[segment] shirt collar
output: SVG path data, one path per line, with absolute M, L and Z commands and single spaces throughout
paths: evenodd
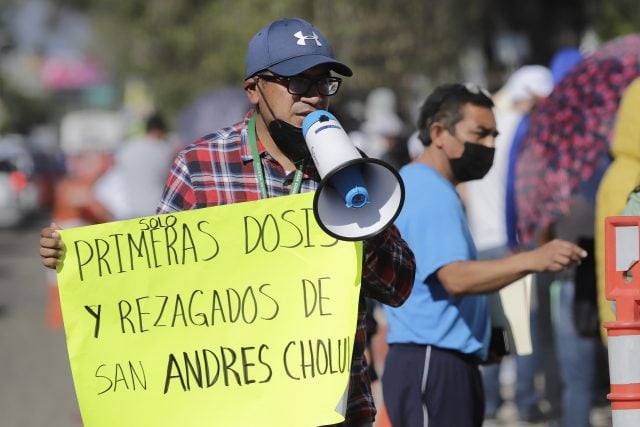
M 241 158 L 244 164 L 250 163 L 253 159 L 248 137 L 248 131 L 249 121 L 253 114 L 258 114 L 254 108 L 249 109 L 244 118 L 242 127 L 241 136 Z M 257 146 L 260 157 L 264 157 L 267 153 L 262 143 L 256 135 L 257 142 Z

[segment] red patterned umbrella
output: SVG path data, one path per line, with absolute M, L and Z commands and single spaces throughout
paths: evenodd
M 595 193 L 600 180 L 610 162 L 609 147 L 619 102 L 624 90 L 640 73 L 640 34 L 632 34 L 609 41 L 577 64 L 556 86 L 552 94 L 538 105 L 531 113 L 528 131 L 523 140 L 516 167 L 515 186 L 519 236 L 522 244 L 527 245 L 533 242 L 536 234 L 561 216 L 567 214 L 572 196 L 580 191 L 595 205 Z

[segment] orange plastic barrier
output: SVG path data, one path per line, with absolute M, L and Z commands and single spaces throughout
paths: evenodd
M 640 426 L 640 364 L 637 359 L 640 352 L 640 263 L 637 258 L 640 251 L 640 216 L 618 216 L 605 218 L 605 286 L 607 299 L 615 302 L 616 320 L 602 324 L 607 329 L 608 339 L 611 391 L 607 397 L 611 402 L 613 427 Z

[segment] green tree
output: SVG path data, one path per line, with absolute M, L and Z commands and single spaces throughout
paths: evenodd
M 601 0 L 591 5 L 591 10 L 595 27 L 601 38 L 605 40 L 622 35 L 640 31 L 640 5 L 637 0 Z
M 402 91 L 411 87 L 415 74 L 433 75 L 436 80 L 445 75 L 449 77 L 456 71 L 457 53 L 467 38 L 475 36 L 468 31 L 477 27 L 478 14 L 467 13 L 454 20 L 448 18 L 463 7 L 464 0 L 443 1 L 389 0 L 321 0 L 311 3 L 288 0 L 273 1 L 259 0 L 165 0 L 161 1 L 129 0 L 122 2 L 107 0 L 67 0 L 89 13 L 95 22 L 96 34 L 95 54 L 101 58 L 119 82 L 129 75 L 141 76 L 151 86 L 159 106 L 172 116 L 205 89 L 226 85 L 240 85 L 244 76 L 245 55 L 247 42 L 256 30 L 272 20 L 286 16 L 298 16 L 311 21 L 330 38 L 338 56 L 353 67 L 357 77 L 344 87 L 363 92 L 373 87 L 383 85 Z
M 287 11 L 287 4 L 296 2 L 238 1 L 223 0 L 215 1 L 198 1 L 166 0 L 161 1 L 129 0 L 125 2 L 112 2 L 108 0 L 95 0 L 90 12 L 96 22 L 97 40 L 95 50 L 107 63 L 107 67 L 113 70 L 118 81 L 122 81 L 129 75 L 141 76 L 152 88 L 157 104 L 170 115 L 174 114 L 204 90 L 225 85 L 240 85 L 243 79 L 246 44 L 258 27 Z
M 460 79 L 460 53 L 469 46 L 482 50 L 488 61 L 490 73 L 500 66 L 491 50 L 492 38 L 502 31 L 519 31 L 531 37 L 533 51 L 529 61 L 545 63 L 557 46 L 562 34 L 572 33 L 574 41 L 587 26 L 595 25 L 603 39 L 640 29 L 640 11 L 635 0 L 541 0 L 523 4 L 506 0 L 320 0 L 314 2 L 251 0 L 55 0 L 82 9 L 92 17 L 96 28 L 95 54 L 102 59 L 119 82 L 131 75 L 142 77 L 152 88 L 158 106 L 172 116 L 205 90 L 225 85 L 240 85 L 243 80 L 246 46 L 255 31 L 272 20 L 287 16 L 298 16 L 313 22 L 330 38 L 337 55 L 354 69 L 356 76 L 345 85 L 345 91 L 363 94 L 377 86 L 389 86 L 403 96 L 415 92 L 416 81 L 429 85 Z M 430 87 L 421 87 L 418 93 L 423 95 Z

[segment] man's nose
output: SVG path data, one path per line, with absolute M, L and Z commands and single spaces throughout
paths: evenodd
M 495 148 L 496 144 L 496 136 L 490 135 L 489 135 L 482 140 L 482 145 L 483 145 L 490 148 Z

